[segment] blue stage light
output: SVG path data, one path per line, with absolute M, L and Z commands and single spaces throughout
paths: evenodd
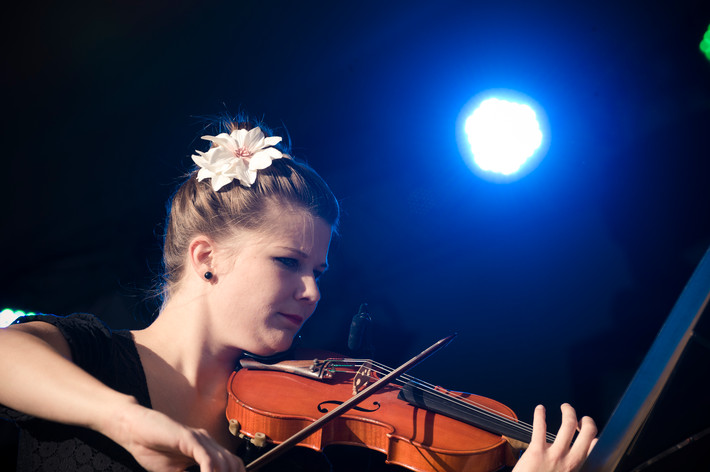
M 458 125 L 459 143 L 467 163 L 477 174 L 486 179 L 498 182 L 508 182 L 516 180 L 534 168 L 542 157 L 545 140 L 543 134 L 543 121 L 535 109 L 532 101 L 521 95 L 510 92 L 488 92 L 473 99 L 463 110 Z

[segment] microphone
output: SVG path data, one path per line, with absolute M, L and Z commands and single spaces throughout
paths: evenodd
M 360 305 L 358 313 L 352 318 L 348 340 L 348 349 L 353 352 L 357 352 L 361 350 L 373 351 L 370 340 L 370 335 L 372 320 L 368 311 L 368 307 L 366 303 Z M 363 343 L 367 337 L 367 346 L 363 349 Z

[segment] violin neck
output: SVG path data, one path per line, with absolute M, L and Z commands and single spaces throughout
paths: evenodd
M 398 397 L 417 407 L 432 411 L 466 423 L 497 435 L 505 436 L 523 443 L 529 443 L 532 435 L 525 429 L 520 427 L 516 419 L 509 418 L 492 411 L 466 403 L 463 399 L 446 394 L 440 391 L 432 391 L 420 388 L 411 383 L 407 383 L 402 386 Z

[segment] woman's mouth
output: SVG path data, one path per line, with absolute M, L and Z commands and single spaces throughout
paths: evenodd
M 279 313 L 280 315 L 288 320 L 293 324 L 296 326 L 300 326 L 303 322 L 303 318 L 299 315 L 283 313 Z

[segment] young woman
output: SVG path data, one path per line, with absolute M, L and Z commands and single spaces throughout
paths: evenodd
M 204 471 L 243 471 L 242 461 L 231 453 L 235 448 L 225 417 L 227 380 L 244 351 L 264 356 L 288 350 L 296 333 L 312 314 L 319 300 L 318 278 L 327 268 L 328 245 L 339 220 L 339 204 L 326 184 L 314 171 L 282 152 L 279 137 L 265 136 L 260 128 L 235 120 L 223 134 L 203 137 L 212 143 L 210 149 L 192 156 L 198 167 L 178 189 L 171 202 L 164 245 L 165 286 L 163 306 L 157 319 L 146 330 L 112 332 L 93 316 L 35 317 L 0 331 L 0 403 L 4 405 L 4 415 L 16 421 L 21 430 L 18 470 L 182 470 L 196 464 Z M 536 409 L 532 444 L 516 467 L 516 471 L 574 470 L 583 462 L 593 444 L 597 429 L 588 417 L 578 423 L 573 408 L 563 404 L 563 423 L 554 445 L 545 443 L 544 408 Z M 578 429 L 580 434 L 571 446 L 572 438 Z

